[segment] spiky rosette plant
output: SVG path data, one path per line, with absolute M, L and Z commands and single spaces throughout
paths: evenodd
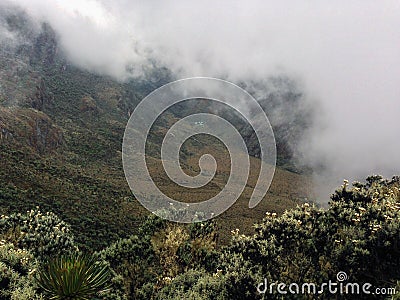
M 111 273 L 108 266 L 98 261 L 95 256 L 77 254 L 76 253 L 59 257 L 52 260 L 39 271 L 38 279 L 38 285 L 49 295 L 49 299 L 78 300 L 87 300 L 92 299 L 97 295 L 104 294 L 110 290 L 111 278 Z

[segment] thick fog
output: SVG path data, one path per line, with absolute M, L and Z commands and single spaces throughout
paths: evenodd
M 140 74 L 142 67 L 151 59 L 167 66 L 180 77 L 199 76 L 222 77 L 232 81 L 260 80 L 273 76 L 284 74 L 297 81 L 302 88 L 308 103 L 317 106 L 314 124 L 303 140 L 298 152 L 303 161 L 316 166 L 325 165 L 325 170 L 316 177 L 326 180 L 323 191 L 328 191 L 346 178 L 350 180 L 362 179 L 369 174 L 378 173 L 389 177 L 400 172 L 400 1 L 192 1 L 70 0 L 66 1 L 44 0 L 16 0 L 10 2 L 25 9 L 35 20 L 49 22 L 57 33 L 62 50 L 72 62 L 81 67 L 113 76 L 121 80 Z

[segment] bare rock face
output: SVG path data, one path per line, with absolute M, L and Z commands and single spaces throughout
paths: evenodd
M 40 63 L 44 65 L 51 65 L 55 63 L 57 52 L 58 54 L 58 48 L 56 35 L 53 29 L 47 24 L 43 23 L 40 33 L 36 37 L 33 42 L 33 51 L 30 53 L 31 59 L 35 63 Z
M 46 86 L 43 77 L 43 68 L 54 65 L 56 61 L 58 50 L 57 38 L 53 29 L 46 23 L 39 25 L 34 22 L 24 12 L 17 8 L 13 7 L 3 7 L 0 11 L 0 30 L 2 30 L 0 38 L 0 105 L 8 107 L 16 106 L 31 107 L 38 110 L 43 110 L 46 103 L 51 99 L 46 90 Z
M 44 113 L 34 109 L 20 108 L 8 108 L 0 107 L 0 144 L 7 144 L 16 147 L 20 146 L 25 147 L 29 147 L 41 154 L 51 152 L 62 146 L 64 144 L 64 140 L 62 130 L 54 124 L 52 120 Z
M 44 106 L 51 101 L 51 97 L 47 94 L 46 89 L 45 82 L 41 77 L 37 82 L 36 86 L 35 87 L 31 92 L 31 94 L 27 97 L 27 101 L 28 106 L 38 110 L 43 110 Z
M 59 147 L 63 144 L 63 136 L 62 132 L 52 121 L 46 114 L 36 111 L 29 116 L 28 123 L 31 129 L 29 139 L 29 144 L 41 153 L 54 150 Z

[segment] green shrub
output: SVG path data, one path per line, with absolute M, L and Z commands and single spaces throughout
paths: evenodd
M 114 243 L 99 253 L 102 259 L 108 262 L 116 274 L 123 277 L 124 287 L 124 293 L 131 299 L 148 299 L 155 296 L 167 283 L 164 278 L 173 278 L 192 268 L 205 269 L 213 269 L 216 265 L 217 258 L 215 225 L 213 221 L 183 225 L 166 221 L 154 215 L 149 215 L 139 228 L 138 234 Z
M 376 286 L 386 287 L 395 285 L 400 276 L 400 206 L 399 177 L 389 180 L 384 180 L 379 176 L 368 177 L 365 185 L 356 181 L 350 189 L 347 182 L 333 194 L 329 209 L 324 210 L 307 204 L 286 212 L 280 217 L 269 213 L 261 223 L 256 225 L 256 234 L 252 236 L 240 235 L 238 231 L 233 232 L 232 245 L 223 252 L 221 266 L 225 276 L 236 275 L 228 290 L 235 291 L 231 294 L 250 294 L 253 299 L 263 296 L 256 293 L 256 284 L 266 278 L 271 282 L 297 283 L 308 282 L 320 283 L 335 280 L 337 272 L 342 271 L 347 273 L 352 282 L 368 282 Z M 252 282 L 252 286 L 245 285 L 238 290 L 240 283 Z M 243 272 L 243 266 L 246 266 L 247 272 Z
M 37 261 L 29 251 L 17 248 L 12 243 L 8 243 L 3 240 L 0 243 L 0 299 L 25 300 L 33 300 L 44 299 L 41 294 L 37 292 L 37 287 L 33 278 L 37 268 Z
M 134 235 L 129 238 L 120 240 L 99 253 L 101 259 L 109 263 L 114 273 L 112 289 L 114 294 L 122 296 L 123 295 L 128 295 L 133 296 L 137 294 L 139 288 L 146 283 L 155 283 L 157 275 L 157 268 L 154 268 L 154 253 L 151 247 L 150 241 L 146 237 L 140 238 Z
M 190 299 L 195 300 L 199 299 L 210 300 L 216 300 L 231 299 L 225 289 L 226 282 L 225 282 L 224 278 L 219 277 L 219 273 L 209 274 L 203 271 L 195 270 L 190 270 L 172 279 L 167 277 L 163 280 L 167 283 L 156 295 L 155 299 L 170 300 Z
M 38 271 L 38 284 L 50 297 L 50 299 L 60 299 L 81 300 L 92 299 L 97 295 L 105 294 L 110 291 L 111 279 L 111 275 L 109 267 L 105 264 L 99 262 L 95 256 L 81 255 L 76 253 L 66 256 L 62 256 L 51 260 Z
M 18 247 L 28 249 L 36 258 L 41 259 L 58 255 L 67 251 L 76 250 L 74 239 L 70 231 L 70 226 L 61 220 L 58 216 L 51 212 L 43 213 L 39 209 L 29 211 L 24 214 L 19 213 L 8 216 L 2 215 L 0 218 L 0 232 L 3 238 L 13 243 Z
M 370 176 L 364 184 L 357 182 L 350 188 L 347 181 L 332 195 L 328 209 L 322 209 L 306 203 L 279 216 L 274 213 L 268 213 L 263 221 L 255 225 L 255 234 L 251 236 L 240 234 L 239 230 L 233 230 L 231 245 L 221 250 L 218 257 L 218 269 L 208 270 L 194 265 L 195 270 L 189 270 L 173 278 L 167 277 L 163 278 L 164 284 L 155 294 L 157 299 L 273 299 L 281 299 L 281 294 L 258 294 L 257 285 L 266 279 L 270 282 L 299 283 L 313 282 L 317 284 L 321 284 L 330 280 L 336 281 L 336 274 L 341 270 L 348 274 L 350 282 L 369 283 L 376 287 L 394 287 L 400 278 L 400 203 L 399 178 L 395 177 L 391 180 L 384 180 L 379 176 Z M 325 294 L 318 295 L 285 295 L 285 299 L 299 299 L 310 297 L 329 300 L 332 295 Z M 358 299 L 361 295 L 346 295 L 350 299 Z

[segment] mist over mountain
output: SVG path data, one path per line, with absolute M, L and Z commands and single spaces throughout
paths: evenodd
M 390 176 L 397 172 L 400 165 L 398 154 L 400 147 L 397 137 L 400 127 L 398 116 L 400 110 L 399 97 L 400 59 L 399 4 L 395 1 L 364 1 L 324 3 L 274 3 L 255 1 L 245 5 L 235 1 L 204 2 L 164 1 L 141 2 L 137 1 L 36 1 L 14 0 L 7 4 L 20 7 L 36 26 L 28 27 L 33 31 L 40 29 L 40 23 L 45 21 L 53 28 L 59 44 L 58 51 L 62 51 L 70 64 L 100 74 L 104 74 L 123 81 L 143 76 L 151 65 L 166 67 L 174 75 L 170 78 L 181 78 L 191 76 L 213 76 L 244 83 L 259 99 L 267 99 L 273 93 L 283 94 L 294 82 L 296 89 L 290 93 L 303 95 L 295 106 L 282 106 L 277 113 L 287 125 L 293 121 L 293 111 L 307 111 L 309 120 L 302 120 L 309 125 L 307 133 L 302 135 L 301 142 L 293 141 L 291 150 L 303 164 L 312 166 L 319 171 L 316 178 L 326 178 L 324 185 L 334 186 L 344 177 L 351 179 L 363 178 L 372 172 Z M 1 29 L 2 39 L 11 45 L 20 43 L 24 38 L 13 33 L 3 25 Z M 283 82 L 293 82 L 288 85 L 275 85 L 267 78 L 284 78 Z M 294 139 L 298 134 L 294 133 L 287 136 L 288 141 Z
M 1 277 L 0 294 L 6 299 L 88 298 L 133 299 L 282 299 L 280 294 L 265 295 L 268 283 L 334 282 L 342 274 L 353 282 L 365 282 L 390 296 L 399 291 L 400 177 L 386 179 L 370 173 L 379 173 L 389 177 L 399 173 L 400 59 L 399 5 L 395 2 L 339 1 L 329 4 L 297 2 L 180 1 L 72 0 L 7 0 L 0 3 L 0 235 Z M 145 136 L 145 169 L 131 168 L 134 178 L 127 175 L 125 142 L 127 123 L 135 120 L 134 125 L 148 124 L 146 110 L 137 119 L 132 113 L 145 97 L 167 83 L 190 76 L 210 76 L 231 81 L 253 96 L 269 118 L 275 136 L 277 156 L 272 182 L 260 174 L 261 146 L 256 134 L 260 113 L 257 106 L 242 100 L 238 111 L 221 102 L 200 98 L 188 99 L 165 109 L 149 129 L 137 126 L 132 142 Z M 179 164 L 186 175 L 203 177 L 213 173 L 211 180 L 201 187 L 184 188 L 187 179 L 172 181 L 163 163 L 177 162 L 175 157 L 162 156 L 161 147 L 168 135 L 178 134 L 169 130 L 179 124 L 184 133 L 217 131 L 217 137 L 199 133 L 178 144 Z M 225 193 L 235 203 L 211 220 L 198 222 L 203 212 L 187 213 L 188 207 Z M 229 122 L 242 136 L 250 156 L 235 152 L 246 151 L 243 144 L 232 146 L 224 128 L 201 116 L 182 123 L 184 117 L 200 113 L 215 114 Z M 186 204 L 182 210 L 170 202 L 153 214 L 144 207 L 142 200 L 158 204 L 159 193 Z M 248 209 L 260 181 L 271 183 L 257 206 Z M 181 224 L 163 219 L 165 212 L 189 215 L 190 224 Z M 234 158 L 249 162 L 249 174 L 244 165 L 233 169 Z M 238 174 L 242 190 L 235 198 Z M 317 293 L 321 299 L 332 299 L 332 294 Z M 141 187 L 140 194 L 131 192 L 132 185 Z M 212 155 L 213 160 L 202 160 L 204 154 Z M 351 184 L 344 179 L 365 181 Z M 265 285 L 264 293 L 259 291 L 260 283 Z M 80 284 L 91 277 L 84 289 Z M 361 294 L 345 297 L 359 299 Z M 334 187 L 339 188 L 329 197 Z
M 128 77 L 123 80 L 104 72 L 85 69 L 70 58 L 61 45 L 59 34 L 50 23 L 37 21 L 24 10 L 9 6 L 0 12 L 0 22 L 3 34 L 0 49 L 0 148 L 1 152 L 0 169 L 0 201 L 2 213 L 20 212 L 39 207 L 44 210 L 55 212 L 70 224 L 80 247 L 100 249 L 110 242 L 134 233 L 146 212 L 134 198 L 126 182 L 121 161 L 121 147 L 125 126 L 136 105 L 148 94 L 158 87 L 179 77 L 170 69 L 153 59 L 149 59 L 141 68 L 140 75 Z M 286 75 L 266 77 L 263 81 L 237 82 L 255 96 L 265 108 L 276 113 L 267 112 L 275 129 L 278 143 L 278 166 L 273 184 L 264 202 L 254 210 L 245 210 L 257 176 L 252 176 L 236 206 L 221 219 L 221 243 L 227 243 L 230 230 L 237 226 L 248 232 L 255 219 L 261 219 L 266 210 L 281 212 L 312 197 L 310 176 L 299 174 L 307 170 L 295 162 L 292 143 L 301 140 L 296 133 L 303 133 L 309 124 L 306 117 L 309 112 L 308 108 L 298 109 L 305 101 L 300 86 Z M 252 166 L 257 165 L 260 148 L 253 131 L 237 112 L 203 99 L 172 108 L 154 129 L 149 139 L 150 154 L 153 158 L 149 163 L 154 170 L 155 182 L 170 195 L 197 201 L 218 193 L 223 187 L 229 174 L 229 157 L 225 156 L 223 146 L 217 144 L 211 152 L 221 164 L 216 181 L 197 191 L 185 191 L 174 185 L 169 184 L 159 165 L 159 154 L 156 150 L 169 126 L 185 114 L 204 111 L 220 114 L 235 124 L 243 135 L 250 151 Z M 196 157 L 209 150 L 213 140 L 198 138 L 186 144 L 182 149 L 184 166 L 192 172 L 197 172 L 198 164 Z M 260 93 L 260 86 L 268 85 L 268 93 Z
M 46 91 L 46 81 L 42 75 L 49 69 L 56 67 L 61 75 L 66 69 L 74 68 L 74 64 L 69 59 L 60 47 L 57 32 L 47 23 L 37 23 L 24 11 L 20 9 L 9 7 L 3 14 L 2 22 L 4 31 L 8 32 L 9 40 L 5 40 L 2 57 L 4 63 L 9 65 L 4 68 L 3 76 L 4 80 L 3 105 L 8 106 L 27 106 L 46 111 L 46 102 L 52 102 L 53 94 Z M 255 97 L 267 113 L 276 132 L 278 147 L 279 163 L 296 170 L 294 158 L 294 146 L 301 141 L 301 135 L 311 122 L 311 108 L 306 105 L 304 96 L 295 81 L 283 75 L 258 80 L 238 83 Z M 142 74 L 124 81 L 130 86 L 142 97 L 161 85 L 179 77 L 161 65 L 157 65 L 153 60 L 148 60 L 146 66 L 142 66 Z M 239 114 L 233 112 L 228 108 L 222 108 L 213 102 L 200 105 L 194 104 L 173 109 L 175 115 L 182 117 L 182 112 L 190 114 L 197 109 L 203 109 L 207 107 L 207 111 L 219 114 L 223 113 L 231 117 L 231 121 L 238 124 Z M 254 156 L 260 156 L 260 150 L 257 138 L 249 125 L 246 122 L 240 126 L 241 131 L 247 142 L 250 154 Z M 133 110 L 134 104 L 132 104 L 124 111 L 127 117 Z M 17 82 L 9 82 L 9 77 L 20 77 Z M 124 101 L 132 102 L 131 95 L 126 94 Z M 92 105 L 89 98 L 84 98 L 84 105 Z M 133 98 L 138 98 L 135 94 Z

